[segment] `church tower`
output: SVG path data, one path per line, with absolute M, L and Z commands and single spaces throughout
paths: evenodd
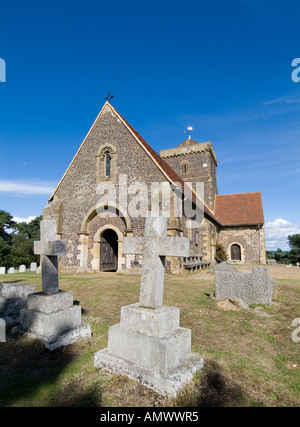
M 192 182 L 195 189 L 195 182 L 204 182 L 204 204 L 214 213 L 215 196 L 218 194 L 217 181 L 217 174 L 216 170 L 217 166 L 217 159 L 212 146 L 211 142 L 198 143 L 190 137 L 175 148 L 166 149 L 160 151 L 160 155 L 185 182 Z

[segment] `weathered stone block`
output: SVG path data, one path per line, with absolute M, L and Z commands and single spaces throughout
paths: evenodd
M 33 293 L 35 289 L 34 285 L 30 285 L 21 283 L 0 283 L 0 317 L 4 318 L 7 324 L 10 324 L 19 322 L 20 314 L 21 309 L 27 308 L 28 299 L 28 295 Z
M 150 370 L 161 375 L 167 375 L 173 370 L 189 358 L 191 351 L 191 331 L 183 328 L 179 328 L 164 338 L 155 338 L 143 335 L 121 328 L 120 325 L 115 325 L 109 328 L 108 347 L 108 353 L 121 358 Z
M 44 242 L 40 241 L 35 241 L 34 244 L 34 253 L 37 254 L 51 256 L 57 256 L 64 255 L 66 251 L 66 245 L 65 241 L 60 240 L 56 240 L 54 241 L 48 241 Z
M 22 329 L 32 332 L 40 336 L 45 337 L 50 337 L 57 336 L 67 331 L 80 326 L 81 322 L 81 307 L 76 305 L 75 305 L 71 307 L 66 309 L 51 313 L 43 313 L 35 311 L 27 310 L 21 310 L 20 321 Z
M 262 266 L 257 267 L 253 267 L 253 274 L 235 272 L 217 271 L 215 273 L 215 293 L 216 299 L 222 300 L 233 299 L 233 300 L 240 299 L 249 305 L 252 304 L 272 304 L 273 289 L 275 285 L 275 280 L 269 277 L 269 271 L 268 267 Z
M 179 308 L 162 306 L 161 308 L 154 310 L 141 307 L 140 307 L 138 303 L 132 305 L 121 307 L 121 317 L 120 326 L 124 329 L 144 335 L 156 338 L 164 337 L 179 328 L 179 322 L 180 312 Z
M 70 291 L 64 291 L 60 290 L 59 292 L 55 294 L 47 295 L 42 292 L 37 293 L 29 295 L 28 300 L 28 309 L 32 311 L 41 312 L 47 314 L 68 308 L 73 306 L 73 293 Z

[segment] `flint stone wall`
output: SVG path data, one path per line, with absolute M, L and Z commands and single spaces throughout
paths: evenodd
M 219 270 L 215 271 L 215 295 L 217 300 L 225 300 L 230 299 L 234 300 L 239 299 L 248 304 L 272 304 L 273 289 L 275 285 L 275 279 L 271 279 L 269 275 L 269 271 L 268 267 L 263 266 L 253 267 L 253 274 L 246 273 L 232 272 Z
M 248 226 L 246 227 L 228 227 L 221 229 L 218 235 L 218 243 L 221 243 L 224 247 L 227 253 L 228 259 L 231 260 L 231 246 L 234 244 L 238 244 L 241 248 L 241 261 L 244 263 L 259 263 L 259 232 L 257 226 Z M 265 242 L 264 231 L 263 227 L 260 232 L 261 234 L 261 263 L 266 264 Z

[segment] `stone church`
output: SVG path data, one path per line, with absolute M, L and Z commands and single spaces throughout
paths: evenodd
M 211 142 L 199 143 L 189 138 L 174 148 L 162 150 L 159 155 L 151 147 L 108 101 L 106 102 L 44 209 L 43 219 L 56 219 L 58 237 L 66 241 L 67 251 L 65 256 L 60 257 L 61 271 L 97 272 L 102 271 L 136 271 L 141 268 L 142 256 L 123 254 L 123 242 L 125 236 L 143 236 L 146 211 L 141 209 L 141 204 L 145 201 L 149 212 L 153 212 L 154 198 L 158 214 L 165 197 L 164 188 L 169 188 L 168 235 L 188 237 L 190 241 L 190 256 L 186 258 L 166 258 L 166 269 L 176 274 L 186 268 L 195 269 L 214 264 L 216 244 L 221 243 L 226 250 L 229 260 L 244 263 L 265 263 L 264 214 L 260 192 L 218 195 L 217 178 L 217 159 Z M 188 214 L 182 208 L 179 216 L 175 211 L 175 198 L 180 206 L 189 201 L 193 214 Z M 194 188 L 195 183 L 200 183 L 202 188 L 201 197 Z M 141 194 L 147 186 L 149 192 L 141 199 Z M 201 221 L 193 221 L 198 216 L 197 212 L 201 212 Z M 152 189 L 152 183 L 157 184 Z

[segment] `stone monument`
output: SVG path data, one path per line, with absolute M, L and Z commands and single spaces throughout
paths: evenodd
M 37 268 L 37 263 L 33 262 L 30 264 L 30 272 L 36 272 Z
M 215 270 L 215 297 L 219 300 L 225 300 L 229 299 L 234 300 L 240 299 L 245 303 L 249 305 L 252 304 L 272 304 L 273 289 L 275 285 L 276 281 L 269 276 L 269 268 L 266 266 L 255 266 L 253 269 L 253 273 L 241 273 L 236 271 Z
M 26 268 L 26 266 L 24 265 L 20 265 L 19 268 L 19 273 L 23 273 L 27 271 Z
M 122 307 L 120 323 L 109 328 L 108 343 L 107 348 L 96 353 L 94 357 L 94 366 L 123 374 L 136 380 L 162 394 L 169 394 L 175 396 L 184 383 L 192 379 L 194 373 L 203 367 L 203 358 L 197 354 L 191 353 L 191 330 L 179 327 L 179 308 L 163 306 L 163 299 L 165 256 L 185 257 L 189 255 L 189 239 L 180 237 L 166 237 L 167 218 L 162 217 L 154 218 L 150 217 L 146 219 L 145 237 L 124 238 L 124 253 L 135 254 L 143 254 L 143 261 L 140 292 L 140 302 L 132 305 Z
M 15 271 L 14 267 L 11 267 L 9 268 L 7 273 L 10 274 L 14 274 L 15 272 Z
M 34 292 L 35 286 L 29 284 L 21 283 L 0 283 L 0 318 L 4 319 L 7 325 L 10 325 L 15 323 L 19 323 L 20 319 L 20 310 L 27 308 L 28 300 L 28 296 Z
M 42 272 L 42 292 L 31 294 L 28 298 L 28 309 L 21 310 L 20 323 L 20 327 L 16 331 L 23 332 L 27 332 L 32 336 L 41 340 L 49 350 L 68 345 L 73 343 L 79 339 L 86 338 L 91 336 L 91 330 L 90 325 L 81 323 L 81 306 L 73 304 L 73 293 L 69 291 L 63 291 L 59 289 L 58 272 L 58 265 L 57 256 L 65 254 L 66 245 L 64 241 L 60 240 L 56 240 L 56 220 L 45 220 L 40 223 L 41 231 L 41 242 L 34 242 L 34 248 L 35 254 L 39 254 L 41 258 Z
M 0 274 L 2 275 L 6 274 L 6 268 L 4 267 L 0 267 Z

